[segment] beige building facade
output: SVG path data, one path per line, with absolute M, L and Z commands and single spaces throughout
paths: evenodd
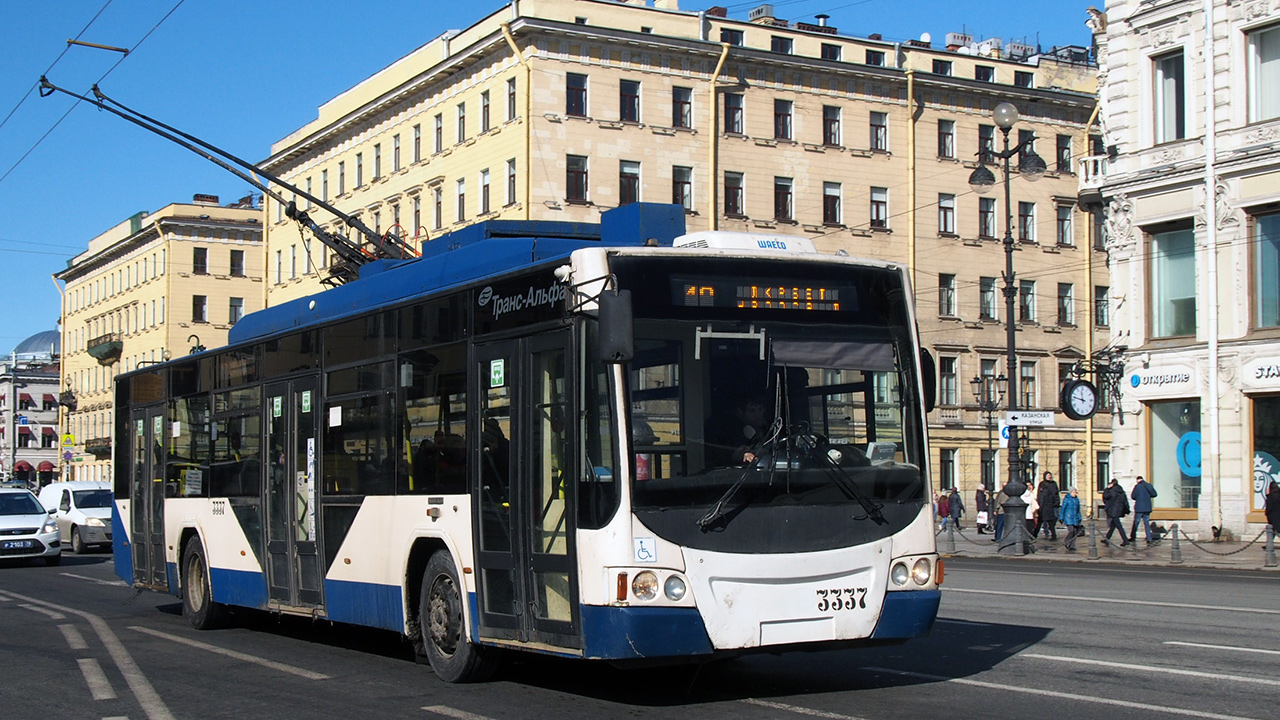
M 1115 311 L 1114 342 L 1127 348 L 1122 400 L 1126 423 L 1114 428 L 1113 467 L 1126 489 L 1142 474 L 1158 489 L 1153 519 L 1179 523 L 1186 532 L 1208 538 L 1215 527 L 1250 541 L 1263 528 L 1263 496 L 1270 481 L 1280 481 L 1280 70 L 1280 2 L 1112 1 L 1091 22 L 1099 48 L 1101 113 L 1109 154 L 1089 159 L 1091 172 L 1082 177 L 1082 193 L 1105 205 Z
M 1000 292 L 1006 210 L 1002 196 L 977 197 L 967 185 L 981 149 L 1000 146 L 990 111 L 1000 102 L 1014 102 L 1023 116 L 1011 139 L 1032 131 L 1051 172 L 1037 184 L 1014 176 L 1012 210 L 1020 300 L 1019 365 L 1012 391 L 1036 409 L 1054 409 L 1064 368 L 1090 356 L 1109 336 L 1094 297 L 1107 298 L 1106 262 L 1089 217 L 1076 209 L 1077 167 L 1095 105 L 1096 72 L 1082 49 L 1036 54 L 1035 49 L 953 36 L 946 46 L 849 36 L 817 19 L 794 23 L 756 9 L 750 19 L 731 19 L 722 7 L 682 11 L 674 0 L 653 3 L 586 0 L 519 0 L 459 31 L 449 31 L 321 106 L 316 120 L 275 144 L 265 168 L 383 233 L 394 228 L 419 244 L 474 222 L 495 219 L 597 222 L 602 211 L 633 201 L 683 204 L 690 231 L 712 229 L 793 234 L 811 237 L 822 251 L 891 259 L 911 265 L 925 340 L 940 358 L 941 406 L 931 417 L 937 482 L 972 494 L 981 478 L 1003 484 L 1003 459 L 987 450 L 987 418 L 979 409 L 968 382 L 978 374 L 1004 375 L 1004 302 Z M 280 205 L 268 200 L 265 209 L 266 291 L 272 305 L 319 290 L 329 253 L 301 235 Z M 1059 416 L 1057 425 L 1032 432 L 1028 443 L 1037 469 L 1066 472 L 1065 481 L 1091 491 L 1107 461 L 1109 418 L 1074 423 Z M 311 214 L 333 231 L 341 230 L 337 220 L 312 207 Z
M 197 195 L 192 203 L 173 203 L 153 213 L 140 212 L 90 241 L 87 250 L 69 261 L 66 269 L 53 276 L 62 283 L 62 343 L 61 386 L 72 403 L 63 420 L 63 435 L 71 440 L 62 450 L 71 453 L 69 480 L 110 479 L 115 376 L 147 364 L 185 355 L 198 346 L 215 347 L 226 344 L 228 330 L 244 314 L 264 307 L 261 212 L 248 197 L 230 206 L 219 206 L 218 197 Z

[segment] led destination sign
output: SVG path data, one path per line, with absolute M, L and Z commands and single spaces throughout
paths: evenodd
M 845 286 L 782 283 L 761 279 L 748 278 L 740 279 L 676 277 L 672 279 L 673 303 L 680 306 L 693 307 L 819 311 L 835 312 L 856 310 L 856 293 L 854 288 Z

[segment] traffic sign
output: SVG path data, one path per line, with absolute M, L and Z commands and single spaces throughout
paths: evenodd
M 64 451 L 62 455 L 62 459 L 66 462 L 70 462 L 75 455 L 70 451 Z
M 62 447 L 71 447 L 75 445 L 75 436 L 72 434 L 63 434 L 61 437 L 61 443 Z
M 1054 426 L 1054 411 L 1007 411 L 1005 421 L 1008 425 L 1017 426 Z

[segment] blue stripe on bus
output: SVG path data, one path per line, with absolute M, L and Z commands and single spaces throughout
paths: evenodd
M 331 580 L 324 580 L 325 602 L 325 615 L 328 620 L 386 629 L 403 633 L 405 624 L 403 613 L 402 591 L 399 586 Z
M 268 595 L 265 575 L 261 572 L 238 571 L 219 568 L 210 568 L 210 578 L 213 600 L 224 604 L 265 610 L 268 606 Z M 176 573 L 176 567 L 171 566 L 171 571 Z M 171 587 L 176 587 L 175 579 Z
M 941 595 L 940 590 L 923 590 L 919 591 L 888 592 L 885 596 L 879 621 L 872 635 L 872 639 L 903 639 L 923 636 L 929 633 L 937 616 Z
M 134 583 L 133 567 L 131 550 L 117 504 L 112 502 L 112 537 L 113 557 L 116 575 L 132 587 Z
M 581 614 L 585 657 L 593 659 L 635 659 L 649 657 L 668 657 L 702 655 L 713 653 L 713 647 L 697 608 L 637 607 L 613 607 L 581 605 Z

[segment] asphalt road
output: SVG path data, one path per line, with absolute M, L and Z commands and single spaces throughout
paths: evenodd
M 229 629 L 200 633 L 187 626 L 173 597 L 135 592 L 116 580 L 108 555 L 67 556 L 62 566 L 0 564 L 0 717 L 145 719 L 196 718 L 613 718 L 951 718 L 1273 718 L 1280 699 L 1280 574 L 1249 571 L 1126 567 L 992 559 L 955 559 L 948 564 L 940 621 L 930 637 L 896 647 L 750 656 L 693 667 L 629 670 L 535 656 L 515 657 L 496 680 L 482 685 L 445 685 L 419 664 L 396 635 L 249 613 Z

